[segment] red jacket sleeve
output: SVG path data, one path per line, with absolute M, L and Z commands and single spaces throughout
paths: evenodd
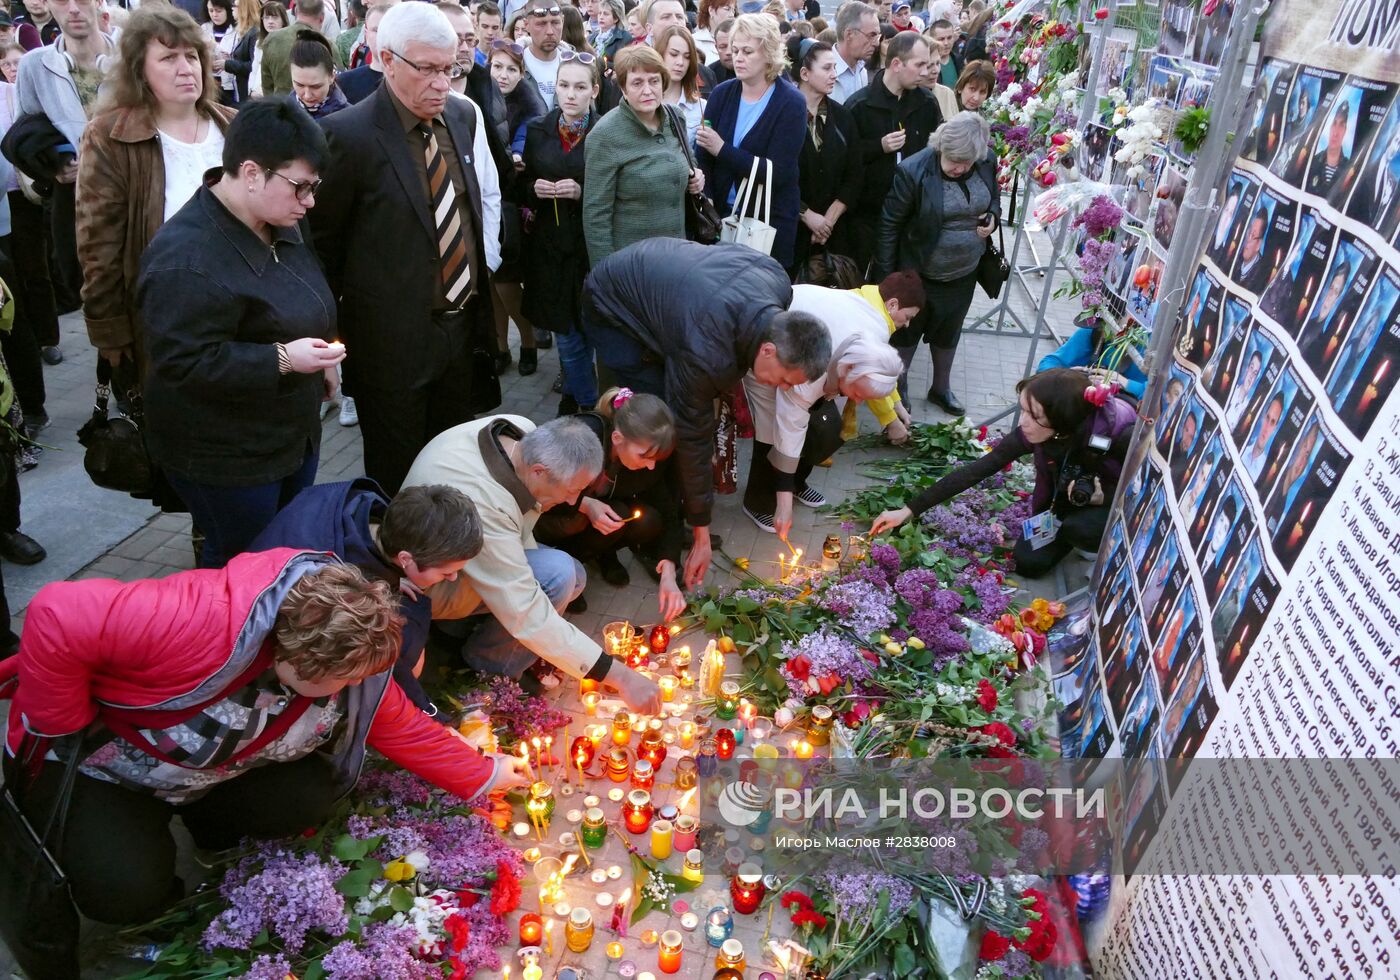
M 372 722 L 367 741 L 370 746 L 396 764 L 465 800 L 469 800 L 489 790 L 496 779 L 496 761 L 482 754 L 454 730 L 432 720 L 410 701 L 396 682 L 391 680 Z

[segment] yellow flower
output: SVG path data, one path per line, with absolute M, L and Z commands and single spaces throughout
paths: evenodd
M 1048 611 L 1049 607 L 1048 599 L 1043 598 L 1037 598 L 1032 602 L 1031 607 L 1039 613 L 1044 613 Z
M 907 645 L 911 648 L 918 650 L 924 650 L 926 645 L 918 636 L 912 636 L 907 640 Z
M 886 653 L 892 656 L 900 656 L 903 652 L 903 648 L 898 642 L 890 641 L 883 646 Z
M 411 880 L 416 874 L 414 867 L 404 859 L 400 859 L 387 863 L 384 868 L 384 878 L 392 882 L 403 882 Z
M 738 557 L 734 559 L 735 566 L 742 570 L 748 570 L 750 562 L 748 558 L 744 557 Z

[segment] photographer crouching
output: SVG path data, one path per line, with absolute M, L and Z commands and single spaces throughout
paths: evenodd
M 1024 522 L 1012 551 L 1018 573 L 1025 577 L 1039 577 L 1049 572 L 1074 548 L 1097 551 L 1107 523 L 1110 506 L 1130 444 L 1137 413 L 1135 402 L 1128 396 L 1096 388 L 1088 374 L 1078 369 L 1052 368 L 1017 383 L 1021 415 L 1018 427 L 1001 438 L 985 456 L 956 469 L 920 493 L 906 506 L 880 514 L 873 523 L 871 534 L 890 530 L 963 492 L 1025 455 L 1034 455 L 1035 483 L 1032 498 L 1032 516 Z

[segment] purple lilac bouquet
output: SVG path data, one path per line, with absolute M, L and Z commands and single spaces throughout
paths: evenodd
M 821 598 L 821 607 L 836 615 L 842 624 L 859 636 L 866 637 L 875 632 L 886 629 L 895 622 L 894 597 L 884 588 L 865 580 L 842 581 L 828 588 Z
M 417 939 L 414 927 L 405 925 L 395 925 L 386 922 L 367 924 L 358 943 L 346 940 L 336 945 L 321 960 L 328 980 L 378 980 L 382 977 L 392 977 L 404 980 L 440 980 L 443 974 L 439 966 L 417 959 L 412 951 Z
M 913 906 L 915 898 L 913 886 L 905 879 L 891 874 L 871 872 L 853 861 L 847 860 L 840 863 L 832 870 L 816 876 L 818 887 L 840 906 L 842 921 L 858 929 L 868 924 L 877 910 L 884 895 L 888 895 L 886 922 L 894 921 L 903 916 Z
M 786 661 L 779 669 L 794 693 L 830 693 L 822 689 L 817 680 L 834 677 L 840 682 L 865 680 L 873 677 L 873 666 L 856 644 L 844 637 L 823 628 L 796 641 L 782 644 L 782 654 Z
M 963 597 L 954 590 L 943 587 L 933 569 L 915 568 L 902 573 L 894 584 L 895 593 L 911 607 L 907 620 L 910 633 L 918 637 L 933 654 L 932 671 L 936 673 L 970 648 L 962 630 L 962 623 L 957 614 L 963 603 Z
M 349 923 L 343 896 L 334 887 L 346 868 L 336 860 L 324 860 L 316 854 L 295 855 L 278 850 L 263 853 L 245 859 L 227 872 L 220 891 L 228 906 L 207 927 L 202 942 L 209 951 L 219 948 L 248 949 L 264 929 L 278 938 L 289 953 L 299 953 L 311 931 L 320 931 L 329 936 L 343 935 Z
M 504 722 L 516 738 L 542 734 L 562 728 L 568 721 L 568 716 L 550 706 L 544 699 L 526 694 L 513 678 L 498 676 L 491 680 L 488 690 L 491 699 L 487 709 L 495 720 Z
M 1083 228 L 1090 239 L 1098 239 L 1118 228 L 1124 216 L 1124 210 L 1107 195 L 1099 194 L 1091 202 L 1072 222 L 1072 228 Z

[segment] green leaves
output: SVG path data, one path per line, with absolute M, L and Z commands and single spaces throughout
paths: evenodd
M 338 836 L 332 846 L 332 855 L 337 859 L 346 863 L 352 863 L 362 860 L 379 847 L 383 840 L 382 835 L 362 840 L 345 833 Z
M 396 912 L 405 913 L 411 910 L 414 905 L 414 895 L 405 887 L 401 885 L 396 885 L 389 890 L 388 897 L 390 907 Z
M 383 865 L 376 860 L 366 859 L 360 862 L 337 881 L 335 887 L 338 892 L 350 898 L 360 898 L 369 894 L 372 884 L 383 875 Z

